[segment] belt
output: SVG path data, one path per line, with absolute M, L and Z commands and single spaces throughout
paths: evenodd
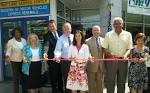
M 115 58 L 122 59 L 124 57 L 113 57 Z

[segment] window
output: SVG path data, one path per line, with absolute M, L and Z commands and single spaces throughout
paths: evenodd
M 64 8 L 64 4 L 59 0 L 57 0 L 57 14 L 60 16 L 65 17 L 65 16 L 64 13 L 65 15 Z
M 150 16 L 145 16 L 145 22 L 146 24 L 150 24 Z
M 36 33 L 41 41 L 42 39 L 43 41 L 43 35 L 46 34 L 47 30 L 48 32 L 47 28 L 48 30 L 47 25 L 48 21 L 46 20 L 34 20 L 30 21 L 27 21 L 27 28 L 28 34 L 31 33 Z

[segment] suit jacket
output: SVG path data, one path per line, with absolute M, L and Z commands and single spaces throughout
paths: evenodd
M 89 47 L 90 52 L 92 57 L 97 58 L 103 58 L 103 53 L 104 55 L 103 51 L 102 46 L 104 39 L 102 37 L 98 37 L 99 39 L 100 44 L 99 42 L 100 48 L 97 48 L 96 44 L 96 40 L 95 37 L 92 37 L 88 39 L 87 38 L 86 42 Z M 93 63 L 89 62 L 88 63 L 88 68 L 87 66 L 88 71 L 93 72 L 97 72 L 99 67 L 102 72 L 103 72 L 104 69 L 103 62 L 97 62 L 97 61 Z
M 48 31 L 44 36 L 44 46 L 47 46 L 48 48 L 47 55 L 48 53 L 48 58 L 54 58 L 54 52 L 57 41 L 57 40 L 53 35 L 51 31 Z

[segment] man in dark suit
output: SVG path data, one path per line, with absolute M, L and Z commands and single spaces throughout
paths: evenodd
M 57 32 L 57 28 L 56 24 L 54 20 L 50 20 L 48 24 L 48 30 L 49 30 L 44 36 L 44 58 L 48 58 L 50 59 L 54 58 L 54 52 L 57 40 L 58 40 L 59 36 Z M 48 68 L 50 77 L 51 81 L 50 79 L 52 86 L 52 93 L 62 93 L 63 91 L 63 84 L 62 77 L 61 68 L 60 64 L 52 60 L 48 60 L 47 62 L 48 64 Z

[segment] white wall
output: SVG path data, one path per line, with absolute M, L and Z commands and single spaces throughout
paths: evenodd
M 112 14 L 112 19 L 117 16 L 118 17 L 122 17 L 122 0 L 111 0 L 112 6 L 111 10 Z
M 103 36 L 107 33 L 108 25 L 109 15 L 110 9 L 108 7 L 108 2 L 109 4 L 108 0 L 100 0 L 100 24 L 102 31 L 102 36 Z
M 56 21 L 57 23 L 57 5 L 56 7 L 57 0 L 50 0 L 50 18 L 48 19 L 52 19 Z

